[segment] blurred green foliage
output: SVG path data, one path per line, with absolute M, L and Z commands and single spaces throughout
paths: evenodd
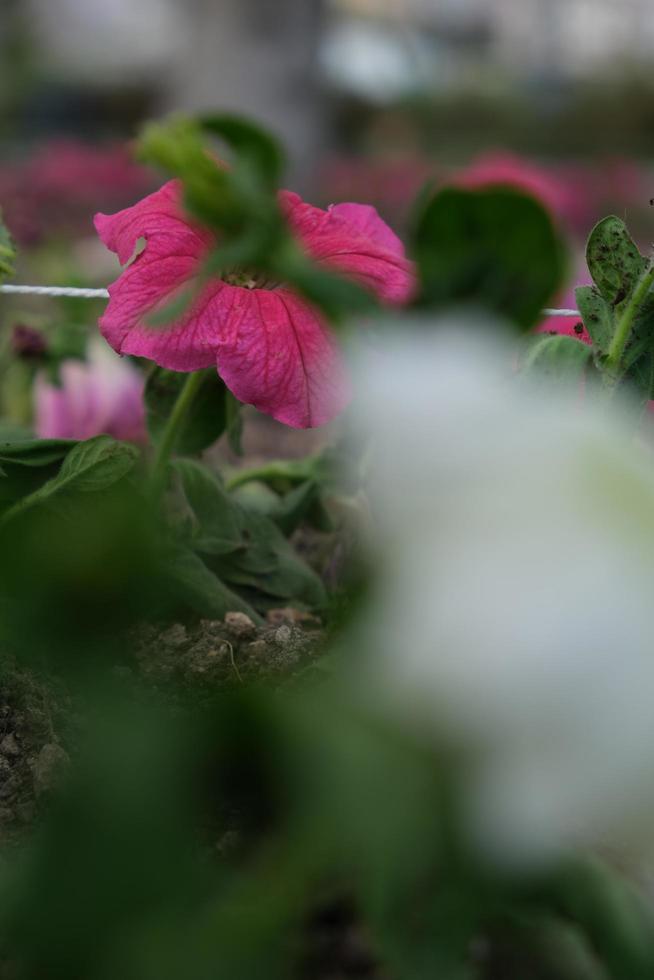
M 542 310 L 561 287 L 566 269 L 566 259 L 562 241 L 545 209 L 532 197 L 510 188 L 497 187 L 484 190 L 446 189 L 429 198 L 416 216 L 412 237 L 412 249 L 420 271 L 421 289 L 418 304 L 429 309 L 447 308 L 457 304 L 471 305 L 502 315 L 523 331 L 534 327 L 542 318 Z

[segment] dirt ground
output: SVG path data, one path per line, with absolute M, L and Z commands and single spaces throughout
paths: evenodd
M 220 621 L 201 620 L 194 624 L 142 625 L 132 635 L 133 658 L 116 671 L 131 673 L 154 688 L 180 685 L 184 689 L 210 692 L 229 686 L 263 680 L 271 684 L 291 679 L 318 659 L 323 633 L 320 621 L 308 614 L 292 609 L 269 610 L 266 625 L 256 626 L 245 614 L 233 612 Z M 33 823 L 51 788 L 69 763 L 67 746 L 74 737 L 74 713 L 68 695 L 59 685 L 38 679 L 28 670 L 10 666 L 0 677 L 0 844 L 13 839 Z

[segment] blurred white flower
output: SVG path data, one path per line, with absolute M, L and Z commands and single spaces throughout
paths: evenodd
M 610 416 L 594 404 L 580 405 L 577 392 L 562 395 L 511 377 L 511 353 L 461 323 L 458 330 L 437 330 L 407 339 L 407 327 L 383 355 L 359 365 L 359 420 L 376 438 L 375 464 L 371 476 L 371 501 L 376 518 L 378 582 L 366 625 L 370 653 L 366 662 L 366 687 L 409 726 L 459 750 L 464 758 L 464 812 L 474 839 L 493 857 L 516 864 L 545 862 L 570 848 L 604 842 L 623 844 L 652 836 L 654 805 L 654 463 L 646 450 L 633 444 L 633 433 L 620 406 L 612 405 Z

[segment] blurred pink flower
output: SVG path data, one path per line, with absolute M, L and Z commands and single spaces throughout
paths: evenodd
M 19 244 L 25 246 L 34 245 L 45 239 L 63 235 L 74 236 L 92 231 L 92 215 L 100 208 L 118 208 L 146 192 L 152 187 L 152 175 L 132 160 L 127 146 L 120 144 L 95 146 L 76 140 L 58 140 L 39 147 L 29 159 L 6 164 L 0 168 L 0 204 L 6 224 Z
M 48 380 L 44 372 L 37 374 L 34 387 L 35 427 L 39 438 L 60 438 L 84 440 L 100 434 L 107 434 L 121 440 L 142 443 L 147 439 L 143 398 L 144 379 L 140 372 L 130 363 L 117 357 L 106 344 L 98 338 L 89 344 L 88 361 L 66 360 L 60 367 L 61 387 Z
M 435 174 L 435 165 L 426 158 L 413 155 L 400 158 L 388 159 L 342 157 L 329 160 L 324 167 L 321 179 L 326 197 L 331 200 L 350 200 L 365 199 L 377 207 L 384 215 L 392 218 L 396 222 L 404 222 L 415 198 L 421 189 Z
M 292 427 L 306 428 L 324 424 L 341 411 L 349 399 L 349 385 L 336 340 L 317 310 L 286 286 L 265 283 L 241 273 L 210 281 L 179 320 L 165 327 L 149 325 L 148 316 L 166 304 L 191 283 L 214 244 L 213 234 L 189 220 L 182 208 L 180 183 L 172 180 L 134 206 L 111 216 L 97 214 L 95 224 L 102 241 L 126 264 L 132 257 L 139 238 L 147 245 L 109 289 L 111 299 L 100 323 L 103 334 L 116 351 L 149 358 L 161 366 L 179 371 L 193 371 L 214 365 L 234 396 Z M 324 211 L 303 202 L 296 194 L 283 190 L 278 200 L 291 229 L 312 258 L 354 279 L 387 303 L 400 304 L 410 297 L 414 284 L 412 266 L 405 257 L 403 245 L 372 207 L 355 204 L 339 204 Z

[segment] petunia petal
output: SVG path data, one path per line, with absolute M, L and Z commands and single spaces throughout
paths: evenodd
M 401 243 L 372 208 L 356 205 L 337 205 L 326 212 L 305 203 L 293 192 L 281 192 L 280 203 L 291 229 L 302 242 L 311 256 L 362 284 L 376 294 L 383 301 L 394 304 L 401 304 L 410 300 L 415 288 L 413 265 L 405 256 Z
M 193 281 L 213 241 L 212 235 L 190 222 L 182 210 L 180 184 L 172 181 L 136 205 L 111 216 L 97 215 L 94 223 L 102 240 L 125 263 L 131 258 L 139 241 L 144 239 L 144 249 L 109 288 L 110 300 L 100 322 L 103 335 L 118 353 L 146 357 L 167 368 L 183 371 L 190 371 L 210 366 L 215 362 L 214 319 L 210 314 L 211 307 L 222 286 L 221 281 L 215 281 L 205 288 L 188 309 L 172 324 L 152 324 L 153 315 L 173 302 L 180 294 L 193 288 Z
M 401 240 L 383 220 L 373 206 L 354 203 L 340 203 L 329 208 L 328 213 L 343 219 L 351 228 L 355 228 L 368 239 L 400 257 L 405 258 L 405 249 Z
M 182 187 L 179 181 L 170 180 L 157 191 L 149 195 L 130 207 L 111 215 L 95 214 L 94 224 L 100 238 L 108 248 L 116 253 L 121 264 L 125 265 L 129 261 L 140 238 L 144 238 L 148 242 L 163 237 L 169 240 L 167 251 L 174 253 L 174 246 L 179 246 L 183 254 L 193 254 L 196 258 L 211 245 L 212 237 L 205 229 L 191 223 L 182 206 Z
M 342 411 L 351 396 L 344 365 L 332 334 L 308 305 L 286 289 L 267 291 L 228 287 L 230 308 L 224 312 L 223 320 L 231 325 L 222 334 L 217 347 L 217 370 L 236 397 L 292 427 L 307 428 L 325 424 Z

